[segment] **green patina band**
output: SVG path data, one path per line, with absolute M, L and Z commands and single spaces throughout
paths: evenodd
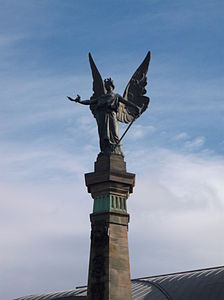
M 121 212 L 127 212 L 126 205 L 126 199 L 125 197 L 121 197 L 113 194 L 108 194 L 104 195 L 96 196 L 94 199 L 93 211 L 94 213 L 99 212 L 114 212 L 112 211 Z

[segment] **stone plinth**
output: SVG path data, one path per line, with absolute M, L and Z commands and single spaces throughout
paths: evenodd
M 91 233 L 91 244 L 89 270 L 88 285 L 88 300 L 119 300 L 123 299 L 130 300 L 131 296 L 130 265 L 129 267 L 128 230 L 129 215 L 127 212 L 126 202 L 130 193 L 132 193 L 135 180 L 135 174 L 126 172 L 126 165 L 122 156 L 118 155 L 105 156 L 99 155 L 95 165 L 95 169 L 93 173 L 85 174 L 86 184 L 89 192 L 94 200 L 93 212 L 90 216 L 92 230 Z

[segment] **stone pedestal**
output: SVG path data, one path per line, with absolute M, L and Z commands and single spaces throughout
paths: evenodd
M 132 193 L 135 180 L 135 174 L 126 172 L 126 165 L 122 156 L 113 154 L 109 156 L 99 155 L 95 164 L 95 169 L 93 173 L 85 174 L 86 185 L 88 190 L 94 200 L 93 212 L 90 216 L 91 224 L 91 242 L 88 285 L 88 300 L 131 300 L 131 289 L 130 272 L 128 242 L 128 230 L 129 214 L 127 213 L 126 202 L 130 193 Z

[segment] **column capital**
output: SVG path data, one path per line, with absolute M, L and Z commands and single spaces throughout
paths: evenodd
M 92 198 L 103 195 L 107 193 L 112 193 L 119 196 L 123 196 L 128 198 L 129 194 L 133 192 L 133 188 L 135 184 L 135 174 L 126 172 L 126 164 L 124 160 L 123 156 L 114 154 L 109 156 L 99 154 L 97 160 L 95 164 L 94 172 L 89 173 L 85 174 L 85 182 L 89 192 L 92 196 Z

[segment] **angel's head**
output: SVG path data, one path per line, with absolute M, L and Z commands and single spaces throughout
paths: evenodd
M 104 85 L 107 91 L 108 92 L 112 92 L 114 89 L 115 88 L 113 80 L 110 78 L 108 78 L 104 80 Z

